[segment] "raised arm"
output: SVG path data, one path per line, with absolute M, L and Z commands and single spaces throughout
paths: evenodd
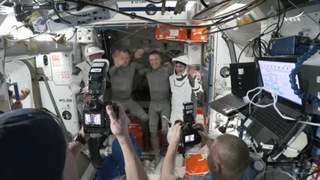
M 196 97 L 200 97 L 198 96 L 202 95 L 203 92 L 202 85 L 200 84 L 198 79 L 197 76 L 191 77 L 193 76 L 189 75 L 189 81 L 192 88 L 192 90 Z
M 143 68 L 139 70 L 138 69 L 138 74 L 144 76 L 149 72 L 151 72 L 151 69 L 149 68 Z
M 120 67 L 114 66 L 109 70 L 109 73 L 110 77 L 111 77 L 115 76 Z
M 136 71 L 137 69 L 138 71 L 147 67 L 145 64 L 140 63 L 136 62 L 137 63 L 136 67 Z
M 111 69 L 110 67 L 109 73 L 110 77 L 111 77 L 115 76 L 117 72 L 121 67 L 124 62 L 121 58 L 120 56 L 120 52 L 118 49 L 113 55 L 114 65 Z
M 27 98 L 27 97 L 30 93 L 30 89 L 26 88 L 24 90 L 23 88 L 19 94 L 20 100 L 23 100 Z M 9 89 L 9 94 L 10 98 L 16 99 L 16 96 L 14 92 L 10 90 Z
M 113 134 L 118 140 L 120 144 L 124 157 L 126 168 L 126 175 L 128 180 L 148 180 L 148 177 L 144 169 L 140 160 L 137 155 L 136 151 L 134 149 L 131 138 L 130 137 L 128 131 L 128 127 L 130 123 L 129 119 L 125 113 L 121 104 L 117 102 L 118 108 L 118 119 L 115 115 L 112 107 L 111 106 L 107 106 L 106 110 L 110 118 L 111 124 L 111 129 Z
M 167 72 L 171 75 L 174 73 L 174 66 L 171 66 L 173 65 L 169 62 L 165 62 L 167 63 L 164 63 L 164 66 Z

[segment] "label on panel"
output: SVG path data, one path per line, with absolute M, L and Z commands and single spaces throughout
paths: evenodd
M 64 85 L 69 83 L 70 75 L 70 59 L 68 54 L 66 53 L 51 53 L 51 60 L 52 70 L 53 80 L 57 85 L 60 84 L 60 85 L 63 84 Z

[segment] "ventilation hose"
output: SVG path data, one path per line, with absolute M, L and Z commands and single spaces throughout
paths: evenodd
M 298 95 L 300 99 L 306 100 L 308 101 L 312 101 L 318 105 L 319 107 L 320 105 L 320 99 L 317 97 L 311 94 L 306 94 L 301 91 L 298 87 L 297 83 L 296 82 L 296 78 L 295 78 L 300 71 L 300 69 L 303 63 L 316 53 L 317 53 L 318 49 L 319 49 L 319 45 L 315 45 L 307 52 L 301 56 L 298 60 L 297 64 L 296 64 L 294 69 L 291 72 L 289 76 L 291 85 L 291 87 L 294 91 L 294 94 Z

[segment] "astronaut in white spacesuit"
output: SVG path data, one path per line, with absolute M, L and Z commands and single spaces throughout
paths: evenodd
M 183 108 L 184 110 L 183 103 L 186 102 L 193 102 L 194 108 L 194 118 L 197 114 L 197 100 L 203 92 L 202 86 L 199 82 L 197 75 L 193 71 L 189 71 L 189 66 L 191 66 L 191 61 L 190 56 L 186 55 L 182 55 L 172 59 L 172 62 L 175 63 L 174 74 L 169 77 L 171 93 L 172 93 L 171 104 L 171 110 L 170 121 L 173 127 L 175 120 L 183 120 Z M 167 136 L 168 142 L 170 136 L 171 128 L 170 127 Z
M 90 44 L 86 46 L 83 54 L 86 59 L 86 61 L 84 61 L 76 65 L 73 70 L 69 83 L 69 87 L 73 94 L 75 94 L 77 103 L 77 108 L 80 116 L 79 116 L 81 120 L 83 119 L 82 114 L 84 107 L 85 103 L 90 101 L 91 97 L 90 96 L 86 94 L 88 82 L 88 78 L 89 72 L 90 71 L 93 60 L 97 59 L 101 59 L 101 57 L 104 53 L 104 50 L 100 49 L 97 45 L 93 44 Z

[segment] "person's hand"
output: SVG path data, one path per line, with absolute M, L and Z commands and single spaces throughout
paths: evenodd
M 195 73 L 195 75 L 197 78 L 199 83 L 201 84 L 202 80 L 201 75 L 197 70 Z
M 203 138 L 201 139 L 205 142 L 207 142 L 208 139 L 210 139 L 207 132 L 206 131 L 204 125 L 200 123 L 197 123 L 193 125 L 194 128 L 198 128 L 202 129 L 198 131 L 198 134 Z
M 164 63 L 164 66 L 168 68 L 171 68 L 172 66 L 173 65 L 169 62 L 165 62 L 167 63 Z
M 145 50 L 141 48 L 137 50 L 134 55 L 134 58 L 137 59 L 141 58 L 145 52 Z
M 90 135 L 86 134 L 85 135 L 84 128 L 82 127 L 79 133 L 81 136 L 82 137 L 87 141 L 90 139 Z
M 118 68 L 122 66 L 123 62 L 121 61 L 120 52 L 119 50 L 116 50 L 114 54 L 114 57 L 113 58 L 115 66 Z
M 119 118 L 117 119 L 113 110 L 112 106 L 108 105 L 106 108 L 106 110 L 110 118 L 111 124 L 111 130 L 114 136 L 119 139 L 120 138 L 130 137 L 129 136 L 128 129 L 130 122 L 130 121 L 125 112 L 122 105 L 120 103 L 116 102 L 115 103 L 117 104 L 118 108 Z
M 188 75 L 191 75 L 189 76 L 194 77 L 196 72 L 197 72 L 196 67 L 194 66 L 190 66 L 188 70 Z
M 28 96 L 30 93 L 30 89 L 26 88 L 24 89 L 22 89 L 21 92 L 24 96 Z
M 16 101 L 12 104 L 12 108 L 11 106 L 12 110 L 15 110 L 22 109 L 22 105 L 21 101 Z
M 169 145 L 171 145 L 175 147 L 178 147 L 180 143 L 181 133 L 181 125 L 182 124 L 178 123 L 172 128 L 172 131 L 170 135 L 170 141 Z
M 84 100 L 82 101 L 87 102 L 91 101 L 91 96 L 88 94 L 84 94 Z

